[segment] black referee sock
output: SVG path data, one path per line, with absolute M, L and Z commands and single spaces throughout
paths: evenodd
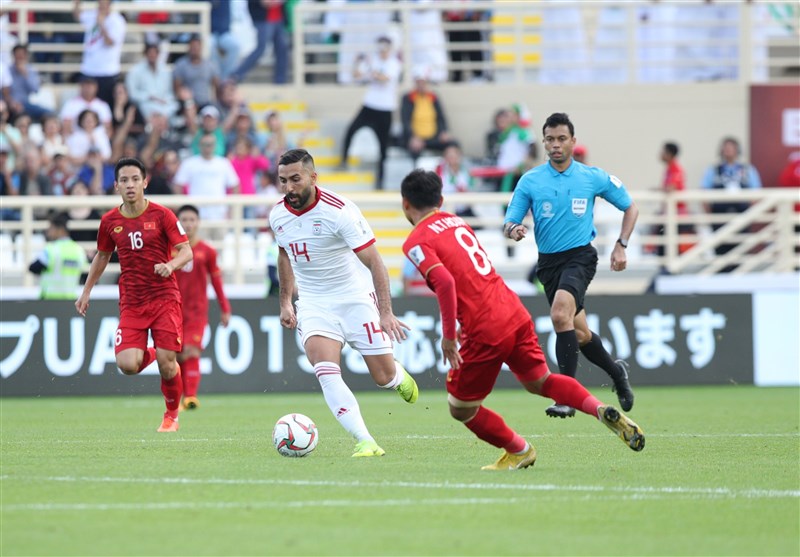
M 581 353 L 591 362 L 602 369 L 613 379 L 618 378 L 621 374 L 620 368 L 614 361 L 609 353 L 605 349 L 600 338 L 596 333 L 592 332 L 591 340 L 580 348 Z
M 576 374 L 578 359 L 579 347 L 576 333 L 574 329 L 568 331 L 556 332 L 556 355 L 560 374 L 567 375 L 574 378 Z

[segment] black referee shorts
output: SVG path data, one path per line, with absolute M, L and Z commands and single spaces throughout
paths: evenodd
M 548 303 L 552 306 L 557 290 L 566 290 L 572 294 L 576 302 L 576 315 L 584 308 L 584 300 L 586 291 L 596 272 L 598 261 L 597 250 L 589 244 L 562 252 L 539 255 L 537 276 L 544 288 Z

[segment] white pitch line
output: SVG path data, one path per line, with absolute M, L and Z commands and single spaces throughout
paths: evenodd
M 731 499 L 741 498 L 758 499 L 800 498 L 800 490 L 750 489 L 733 489 L 724 487 L 644 486 L 637 487 L 627 486 L 595 486 L 540 484 L 467 483 L 433 482 L 377 482 L 321 480 L 255 479 L 235 479 L 215 478 L 203 479 L 181 478 L 132 478 L 110 477 L 60 476 L 47 476 L 43 477 L 2 475 L 0 481 L 18 481 L 84 483 L 171 484 L 192 485 L 219 485 L 248 486 L 257 485 L 366 488 L 394 488 L 458 490 L 501 490 L 543 492 L 565 492 L 649 496 L 675 496 L 692 498 Z

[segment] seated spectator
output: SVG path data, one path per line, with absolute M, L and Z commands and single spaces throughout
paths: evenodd
M 68 137 L 74 130 L 76 120 L 81 113 L 87 109 L 91 110 L 97 114 L 101 122 L 106 129 L 108 135 L 112 134 L 112 116 L 109 104 L 97 97 L 98 84 L 96 79 L 92 77 L 83 76 L 80 82 L 78 95 L 66 101 L 63 106 L 59 115 L 61 120 L 65 137 Z
M 92 259 L 96 252 L 97 233 L 99 222 L 93 222 L 100 220 L 102 216 L 101 212 L 97 209 L 86 206 L 78 206 L 76 207 L 71 207 L 67 212 L 71 222 L 70 237 L 75 241 L 83 244 L 87 252 L 88 257 Z M 88 184 L 76 178 L 72 183 L 68 191 L 69 196 L 76 198 L 91 195 Z M 117 257 L 114 254 L 112 261 Z M 82 223 L 86 223 L 85 227 Z
M 148 173 L 150 178 L 147 191 L 148 195 L 157 194 L 165 195 L 170 194 L 179 194 L 183 193 L 178 185 L 175 181 L 175 176 L 180 165 L 180 161 L 177 152 L 173 149 L 167 149 L 158 154 L 156 158 L 155 163 Z
M 267 115 L 265 119 L 267 130 L 258 136 L 257 144 L 261 150 L 270 162 L 271 168 L 277 169 L 277 162 L 280 156 L 288 150 L 296 147 L 288 138 L 279 112 L 275 111 L 271 111 Z
M 211 35 L 212 39 L 211 52 L 211 57 L 219 76 L 223 79 L 227 79 L 235 69 L 239 61 L 240 49 L 239 41 L 231 32 L 231 3 L 227 0 L 205 0 L 212 4 L 210 16 L 211 22 Z
M 53 195 L 64 195 L 68 193 L 69 187 L 74 178 L 75 174 L 67 153 L 66 147 L 62 146 L 54 151 L 52 155 L 52 161 L 47 175 L 50 180 Z
M 741 148 L 738 140 L 732 137 L 725 137 L 722 142 L 719 153 L 720 157 L 719 163 L 709 167 L 703 178 L 701 186 L 704 189 L 724 190 L 733 192 L 748 189 L 758 189 L 762 187 L 760 176 L 755 167 L 750 164 L 738 161 L 741 155 Z M 706 209 L 713 214 L 724 214 L 733 215 L 743 213 L 751 203 L 739 201 L 737 202 L 719 202 L 710 204 Z M 735 248 L 737 244 L 720 244 L 714 248 L 717 255 L 723 255 Z M 715 231 L 724 226 L 726 222 L 713 223 L 711 228 Z M 724 272 L 729 272 L 735 269 L 737 265 L 730 265 L 721 270 Z
M 13 115 L 27 114 L 34 120 L 38 122 L 50 111 L 46 108 L 30 102 L 30 96 L 38 92 L 40 87 L 40 78 L 38 72 L 28 61 L 28 50 L 25 45 L 17 44 L 12 49 L 14 63 L 8 68 L 12 79 L 10 86 L 4 90 L 4 97 Z
M 239 114 L 233 128 L 227 135 L 226 140 L 226 151 L 229 155 L 234 148 L 237 141 L 241 139 L 247 139 L 252 145 L 256 145 L 256 136 L 252 118 L 248 112 Z
M 182 87 L 187 87 L 190 91 L 194 103 L 200 107 L 213 103 L 213 93 L 219 87 L 219 73 L 212 62 L 202 57 L 203 49 L 202 42 L 199 36 L 192 36 L 189 42 L 187 54 L 178 59 L 173 68 L 173 85 L 176 97 L 180 97 L 179 92 Z M 212 28 L 214 23 L 212 18 Z
M 4 167 L 0 167 L 0 170 L 5 170 L 10 173 L 14 171 L 17 163 L 17 158 L 22 154 L 22 140 L 21 133 L 13 126 L 9 122 L 10 116 L 6 102 L 0 99 L 0 147 L 5 153 Z
M 27 114 L 23 113 L 18 115 L 14 121 L 14 126 L 20 133 L 20 145 L 22 153 L 32 149 L 39 150 L 43 140 L 40 126 L 32 127 L 32 118 Z
M 501 114 L 498 121 L 500 129 L 500 133 L 498 137 L 498 156 L 496 166 L 505 171 L 506 175 L 500 185 L 500 191 L 511 191 L 515 185 L 524 168 L 524 164 L 529 151 L 531 140 L 527 131 L 519 125 L 512 110 L 504 110 Z
M 58 117 L 54 115 L 47 115 L 42 122 L 42 129 L 44 137 L 41 148 L 43 156 L 43 163 L 49 165 L 57 153 L 67 154 L 66 142 L 61 132 L 61 123 Z
M 74 164 L 79 165 L 83 164 L 87 157 L 91 149 L 95 149 L 101 154 L 103 161 L 111 158 L 111 146 L 109 137 L 105 129 L 100 126 L 97 114 L 90 109 L 82 111 L 78 119 L 78 126 L 68 138 L 66 142 L 69 154 Z
M 19 195 L 28 196 L 37 196 L 52 195 L 52 185 L 50 179 L 44 172 L 41 162 L 41 156 L 38 149 L 28 149 L 23 154 L 21 166 L 11 179 Z M 33 211 L 34 218 L 39 220 L 47 218 L 53 206 L 43 202 L 41 206 L 35 207 Z
M 229 133 L 232 130 L 239 115 L 243 113 L 250 113 L 243 96 L 234 82 L 227 81 L 222 83 L 218 89 L 217 94 L 217 107 L 219 111 L 220 124 L 225 134 Z
M 77 179 L 88 185 L 90 192 L 94 195 L 102 195 L 113 193 L 115 179 L 114 172 L 114 165 L 107 160 L 104 160 L 96 148 L 91 148 L 88 154 L 85 163 L 77 170 Z
M 449 142 L 445 147 L 443 153 L 442 160 L 436 169 L 436 172 L 442 180 L 442 193 L 447 196 L 450 194 L 467 192 L 475 189 L 475 183 L 474 178 L 470 175 L 468 167 L 464 162 L 463 154 L 460 145 L 456 142 Z M 466 205 L 457 205 L 454 210 L 454 214 L 464 217 L 474 217 L 475 214 L 470 206 Z M 477 229 L 476 225 L 472 224 L 473 229 Z
M 172 118 L 178 110 L 178 105 L 173 92 L 172 75 L 165 65 L 159 62 L 159 44 L 146 44 L 144 52 L 144 58 L 130 69 L 125 80 L 126 86 L 131 99 L 138 107 L 146 121 L 154 112 Z
M 9 167 L 8 160 L 10 153 L 10 148 L 8 144 L 0 143 L 0 197 L 19 195 L 18 189 L 14 187 L 12 176 L 12 171 Z M 0 221 L 20 221 L 20 214 L 19 210 L 0 205 Z
M 220 111 L 213 105 L 208 105 L 200 111 L 201 124 L 194 137 L 191 144 L 191 152 L 195 155 L 199 155 L 201 151 L 200 141 L 204 135 L 211 134 L 215 136 L 215 150 L 214 154 L 221 157 L 225 157 L 225 135 L 220 123 Z
M 146 122 L 140 110 L 130 98 L 127 87 L 124 81 L 120 80 L 114 85 L 113 94 L 113 103 L 111 107 L 112 119 L 112 133 L 116 133 L 125 121 L 127 110 L 134 109 L 133 120 L 126 133 L 136 139 L 144 133 Z
M 401 117 L 403 129 L 403 144 L 408 150 L 415 163 L 421 152 L 425 149 L 441 152 L 452 137 L 448 131 L 444 112 L 437 96 L 430 89 L 426 68 L 416 68 L 414 72 L 415 88 L 403 96 L 401 102 Z
M 149 134 L 139 139 L 140 149 L 139 158 L 144 164 L 148 168 L 152 167 L 160 154 L 168 150 L 180 151 L 186 147 L 184 143 L 182 135 L 171 125 L 163 115 L 154 114 L 150 123 L 151 129 Z

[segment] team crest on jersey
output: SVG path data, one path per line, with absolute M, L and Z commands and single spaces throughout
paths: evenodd
M 542 215 L 540 216 L 547 218 L 551 218 L 555 216 L 553 212 L 553 206 L 551 202 L 544 202 L 542 205 Z
M 123 228 L 122 226 L 118 226 L 113 229 L 113 232 L 118 234 L 118 233 L 122 232 Z
M 154 222 L 145 222 L 144 225 L 144 230 L 155 230 L 156 228 L 156 223 Z
M 582 217 L 586 212 L 588 204 L 588 199 L 584 198 L 577 198 L 572 200 L 572 211 L 575 216 Z
M 417 245 L 410 249 L 408 253 L 409 258 L 418 268 L 425 259 L 425 255 L 421 247 L 422 246 Z
M 312 222 L 312 231 L 314 235 L 321 235 L 322 229 L 322 225 L 321 221 L 317 220 Z

